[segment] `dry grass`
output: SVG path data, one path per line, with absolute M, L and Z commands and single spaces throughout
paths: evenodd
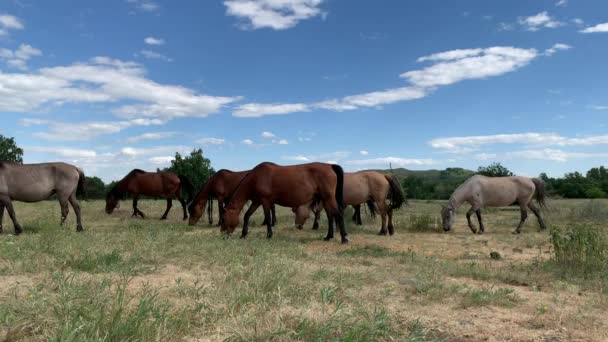
M 291 210 L 279 209 L 279 223 L 272 241 L 265 240 L 265 229 L 255 227 L 247 240 L 221 238 L 218 228 L 205 226 L 189 227 L 182 222 L 177 208 L 166 223 L 152 218 L 161 215 L 164 202 L 146 201 L 141 206 L 150 219 L 132 219 L 126 209 L 111 216 L 104 215 L 102 202 L 84 202 L 85 233 L 76 233 L 73 216 L 67 228 L 60 228 L 58 203 L 17 204 L 17 212 L 26 231 L 21 237 L 12 236 L 12 226 L 5 217 L 4 233 L 0 237 L 0 340 L 15 341 L 108 341 L 307 340 L 341 340 L 346 341 L 399 340 L 413 341 L 560 340 L 602 341 L 608 339 L 606 278 L 573 275 L 562 270 L 555 260 L 548 232 L 539 232 L 535 221 L 531 218 L 521 235 L 510 234 L 518 220 L 518 210 L 491 210 L 484 216 L 488 232 L 484 235 L 471 235 L 461 212 L 454 232 L 445 234 L 437 230 L 438 203 L 415 201 L 395 215 L 396 236 L 378 237 L 379 221 L 366 218 L 362 228 L 349 223 L 351 245 L 320 241 L 326 231 L 294 230 Z M 608 203 L 596 200 L 590 210 L 587 201 L 554 201 L 548 219 L 553 225 L 570 226 L 582 223 L 606 234 L 605 221 L 599 219 Z M 490 259 L 491 252 L 499 252 L 501 260 Z M 259 224 L 262 220 L 259 214 L 253 220 Z

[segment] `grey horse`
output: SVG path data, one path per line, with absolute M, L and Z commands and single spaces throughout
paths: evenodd
M 479 233 L 482 234 L 485 230 L 482 220 L 481 209 L 485 207 L 496 207 L 507 206 L 517 203 L 520 207 L 521 215 L 521 219 L 519 224 L 513 233 L 519 234 L 523 225 L 527 218 L 528 208 L 534 213 L 539 222 L 541 229 L 547 229 L 543 220 L 539 209 L 533 202 L 534 198 L 540 207 L 545 207 L 545 192 L 544 183 L 541 179 L 515 176 L 509 177 L 488 177 L 477 175 L 472 177 L 456 189 L 449 200 L 448 205 L 442 207 L 442 213 L 443 227 L 445 231 L 451 230 L 453 224 L 456 211 L 460 206 L 467 202 L 472 206 L 466 215 L 469 227 L 474 234 L 478 232 L 471 220 L 472 213 L 475 213 L 479 222 Z
M 0 232 L 2 232 L 2 221 L 5 207 L 12 220 L 16 236 L 23 232 L 21 226 L 17 221 L 12 201 L 17 201 L 29 203 L 39 202 L 48 199 L 51 195 L 56 194 L 61 207 L 61 224 L 64 224 L 69 212 L 68 201 L 72 206 L 77 216 L 77 231 L 82 231 L 81 212 L 76 193 L 84 191 L 84 184 L 85 176 L 82 170 L 72 165 L 64 163 L 20 164 L 9 162 L 0 162 Z

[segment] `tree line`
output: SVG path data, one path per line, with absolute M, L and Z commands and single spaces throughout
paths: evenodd
M 476 174 L 495 177 L 514 175 L 509 169 L 499 163 L 494 163 L 488 166 L 479 167 L 477 171 L 460 168 L 448 168 L 444 170 L 412 171 L 403 169 L 385 170 L 394 174 L 402 180 L 402 184 L 407 193 L 408 198 L 428 200 L 443 200 L 448 199 L 454 190 L 470 177 Z M 541 173 L 539 177 L 545 181 L 548 194 L 553 197 L 574 198 L 608 198 L 608 170 L 603 166 L 590 169 L 585 175 L 579 172 L 566 173 L 562 178 L 549 178 L 546 173 Z M 211 161 L 203 155 L 202 149 L 195 149 L 188 155 L 183 156 L 177 152 L 170 167 L 156 170 L 173 172 L 186 177 L 190 180 L 196 191 L 202 187 L 215 172 L 211 165 Z M 85 198 L 90 199 L 104 199 L 108 191 L 116 185 L 116 180 L 106 185 L 100 178 L 87 176 L 85 184 Z M 14 138 L 8 138 L 0 135 L 0 161 L 23 162 L 23 150 L 17 146 Z

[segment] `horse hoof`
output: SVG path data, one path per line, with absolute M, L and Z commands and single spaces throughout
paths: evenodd
M 381 231 L 377 234 L 380 236 L 387 236 L 388 234 L 388 233 L 384 231 Z
M 272 239 L 273 235 L 274 234 L 267 234 L 267 239 Z
M 345 237 L 344 236 L 341 240 L 341 244 L 349 244 L 349 239 Z
M 325 236 L 324 241 L 329 241 L 333 240 L 333 237 L 326 237 Z
M 520 234 L 520 231 L 516 231 L 518 230 L 514 231 L 511 233 L 515 235 Z
M 247 235 L 242 235 L 241 234 L 240 239 L 244 239 L 243 240 L 247 238 Z M 226 236 L 228 236 L 227 234 Z
M 83 227 L 82 226 L 78 226 L 76 230 L 77 232 L 81 232 L 84 231 Z
M 23 229 L 16 229 L 15 232 L 15 236 L 17 236 L 21 235 L 23 231 L 21 230 Z

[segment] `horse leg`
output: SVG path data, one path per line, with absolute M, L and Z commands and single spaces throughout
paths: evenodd
M 183 198 L 179 197 L 178 196 L 178 201 L 179 201 L 182 207 L 183 211 L 183 220 L 187 220 L 188 218 L 187 204 L 185 200 Z
M 393 236 L 395 232 L 393 224 L 393 209 L 389 207 L 388 212 L 388 227 L 389 235 L 392 236 Z
M 15 235 L 20 235 L 23 231 L 21 226 L 18 222 L 16 218 L 16 216 L 12 203 L 11 199 L 7 195 L 3 195 L 5 196 L 0 197 L 0 202 L 6 209 L 13 223 L 15 231 Z
M 333 215 L 330 209 L 329 208 L 325 208 L 326 213 L 328 221 L 328 231 L 327 235 L 324 240 L 327 241 L 329 241 L 333 239 L 334 237 L 334 222 Z
M 209 225 L 212 226 L 213 224 L 213 201 L 212 199 L 208 201 L 208 221 Z M 220 205 L 218 201 L 218 206 Z
M 267 239 L 271 239 L 273 235 L 273 229 L 272 231 L 274 214 L 273 213 L 275 207 L 273 203 L 270 207 L 270 208 L 266 205 L 263 206 L 264 212 L 264 217 L 268 217 L 267 228 Z
M 218 210 L 219 214 L 218 227 L 222 226 L 223 222 L 224 224 L 224 219 L 223 219 L 225 211 L 225 207 L 226 203 L 224 203 L 223 199 L 218 199 Z
M 249 221 L 250 218 L 260 205 L 260 203 L 252 203 L 248 209 L 244 216 L 244 220 L 242 232 L 241 239 L 244 239 L 248 235 Z
M 276 208 L 275 204 L 272 204 L 271 208 L 272 226 L 273 227 L 277 226 L 276 225 L 277 220 L 276 217 Z
M 357 225 L 362 225 L 361 214 L 361 206 L 360 204 L 358 205 L 353 205 L 354 212 L 353 215 L 352 219 L 355 223 Z
M 535 206 L 533 202 L 529 202 L 528 204 L 528 208 L 532 211 L 537 218 L 540 226 L 540 230 L 544 230 L 547 228 L 544 221 L 542 217 L 539 209 Z
M 167 200 L 167 205 L 166 210 L 160 220 L 166 220 L 167 218 L 168 212 L 169 214 L 171 207 L 172 209 L 172 200 L 173 199 L 169 198 Z
M 142 219 L 145 219 L 145 217 L 144 213 L 139 210 L 137 206 L 138 204 L 138 197 L 134 197 L 133 202 L 133 208 L 134 212 L 132 216 L 137 216 L 137 215 L 141 216 Z
M 388 235 L 387 226 L 387 208 L 386 204 L 383 200 L 382 202 L 374 204 L 380 213 L 382 222 L 381 225 L 381 229 L 378 235 L 380 235 L 384 236 Z
M 335 219 L 340 230 L 341 238 L 341 243 L 346 245 L 349 241 L 347 235 L 348 235 L 346 229 L 344 220 L 343 211 L 338 208 L 336 208 L 334 213 Z
M 69 213 L 68 198 L 64 198 L 63 196 L 58 194 L 59 201 L 61 209 L 61 221 L 60 225 L 62 226 L 64 225 L 66 220 Z
M 316 208 L 314 211 L 314 221 L 312 229 L 314 230 L 318 230 L 319 228 L 319 223 L 320 217 L 322 210 L 321 208 Z
M 75 191 L 69 198 L 69 201 L 75 213 L 77 221 L 77 227 L 76 229 L 78 232 L 83 231 L 82 221 L 81 216 L 81 208 L 77 199 Z
M 479 223 L 480 228 L 479 230 L 479 234 L 483 234 L 485 232 L 485 228 L 482 220 L 481 209 L 477 209 L 475 212 Z
M 466 216 L 469 228 L 470 228 L 474 235 L 475 234 L 477 233 L 477 229 L 472 222 L 471 218 L 472 214 L 477 210 L 473 207 L 471 207 L 469 211 L 466 214 Z
M 3 225 L 2 227 L 4 214 L 5 207 L 3 203 L 0 203 L 0 233 L 4 232 L 3 231 Z
M 520 204 L 521 217 L 520 222 L 513 234 L 519 234 L 521 233 L 521 229 L 523 226 L 528 216 L 526 207 L 524 204 Z

